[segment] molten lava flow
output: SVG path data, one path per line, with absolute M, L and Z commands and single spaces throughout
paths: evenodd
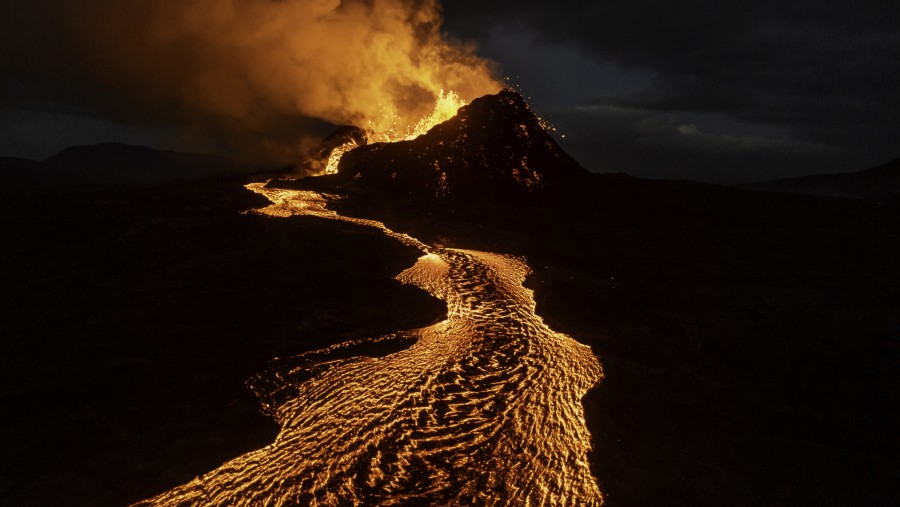
M 338 174 L 338 167 L 341 157 L 347 152 L 359 146 L 355 140 L 351 140 L 333 149 L 326 164 L 325 174 Z
M 441 88 L 431 112 L 420 119 L 413 125 L 405 123 L 395 111 L 390 110 L 384 111 L 381 119 L 377 122 L 370 120 L 367 131 L 368 138 L 374 142 L 395 142 L 414 139 L 426 133 L 435 126 L 455 116 L 458 110 L 467 104 L 455 91 L 444 92 Z M 329 157 L 326 167 L 325 174 L 337 174 L 340 160 L 344 154 L 359 146 L 356 142 L 352 140 L 334 149 Z
M 237 457 L 217 469 L 147 501 L 143 505 L 599 505 L 604 501 L 586 459 L 591 446 L 581 399 L 602 377 L 601 365 L 589 348 L 549 328 L 536 313 L 532 291 L 521 285 L 530 271 L 523 259 L 508 255 L 428 246 L 405 234 L 396 233 L 377 221 L 343 217 L 327 209 L 328 197 L 314 192 L 272 189 L 259 182 L 246 188 L 269 198 L 273 205 L 255 212 L 275 217 L 307 215 L 377 228 L 392 238 L 423 251 L 419 261 L 396 278 L 419 287 L 448 303 L 447 319 L 432 326 L 363 340 L 377 342 L 398 338 L 415 340 L 411 347 L 383 357 L 348 357 L 340 355 L 341 344 L 280 361 L 248 382 L 266 410 L 283 427 L 277 439 L 265 448 Z
M 455 116 L 460 107 L 467 105 L 465 101 L 454 91 L 445 92 L 442 88 L 437 95 L 432 111 L 421 118 L 414 124 L 403 118 L 394 110 L 383 107 L 381 116 L 375 120 L 369 120 L 367 130 L 373 142 L 395 142 L 414 139 L 419 136 L 424 134 L 434 126 Z
M 467 104 L 455 91 L 450 91 L 446 93 L 441 89 L 437 98 L 432 112 L 419 120 L 414 127 L 408 128 L 405 133 L 398 135 L 393 132 L 386 133 L 381 136 L 384 142 L 394 142 L 404 140 L 412 140 L 426 133 L 435 126 L 448 120 L 454 116 L 460 108 Z

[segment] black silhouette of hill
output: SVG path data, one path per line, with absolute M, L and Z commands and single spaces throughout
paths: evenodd
M 0 191 L 32 193 L 70 191 L 83 191 L 119 188 L 137 188 L 240 174 L 247 174 L 264 171 L 266 167 L 250 164 L 243 164 L 227 158 L 209 155 L 158 150 L 146 147 L 114 143 L 70 147 L 40 162 L 8 158 L 0 159 Z
M 375 143 L 359 147 L 345 154 L 340 163 L 338 180 L 396 195 L 418 195 L 432 198 L 519 195 L 551 188 L 561 188 L 576 185 L 589 174 L 572 158 L 562 150 L 542 126 L 541 122 L 517 92 L 505 90 L 497 94 L 481 97 L 459 110 L 456 116 L 434 127 L 426 133 L 412 140 L 393 143 Z
M 749 184 L 748 188 L 798 194 L 859 198 L 879 198 L 900 197 L 900 157 L 880 166 L 870 169 L 855 172 L 831 174 L 820 174 Z

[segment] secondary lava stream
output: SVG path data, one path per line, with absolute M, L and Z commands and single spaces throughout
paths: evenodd
M 530 271 L 523 259 L 509 255 L 432 247 L 374 221 L 340 216 L 326 207 L 329 197 L 315 192 L 273 189 L 259 182 L 246 187 L 270 199 L 273 205 L 253 212 L 278 217 L 309 215 L 374 227 L 424 253 L 417 263 L 397 276 L 399 281 L 416 285 L 448 303 L 447 319 L 435 325 L 367 340 L 415 339 L 413 346 L 383 357 L 340 358 L 342 344 L 281 361 L 248 382 L 268 412 L 282 427 L 274 443 L 234 459 L 188 483 L 140 503 L 144 505 L 571 505 L 599 505 L 604 501 L 587 463 L 590 441 L 580 400 L 602 377 L 601 366 L 590 348 L 550 329 L 536 313 L 533 293 L 521 285 Z

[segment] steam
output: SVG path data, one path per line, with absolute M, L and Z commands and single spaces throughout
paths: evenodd
M 52 51 L 31 69 L 30 77 L 74 99 L 123 119 L 178 123 L 198 138 L 216 138 L 238 148 L 285 161 L 305 152 L 304 140 L 323 133 L 324 123 L 356 125 L 377 132 L 413 125 L 431 111 L 442 90 L 454 90 L 466 101 L 502 88 L 492 75 L 492 64 L 475 56 L 471 47 L 447 41 L 440 32 L 441 10 L 438 0 L 131 0 L 70 0 L 57 8 L 35 9 L 56 18 L 56 34 L 42 43 Z M 24 30 L 9 37 L 21 46 L 35 43 Z

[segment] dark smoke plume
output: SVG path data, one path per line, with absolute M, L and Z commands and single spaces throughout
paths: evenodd
M 475 56 L 470 47 L 446 41 L 441 32 L 441 8 L 437 0 L 187 0 L 73 0 L 55 1 L 38 0 L 25 4 L 0 7 L 3 16 L 0 55 L 4 95 L 26 96 L 34 102 L 76 105 L 120 121 L 180 125 L 190 138 L 228 144 L 233 150 L 282 161 L 303 154 L 310 140 L 338 124 L 352 124 L 376 131 L 413 123 L 430 110 L 441 90 L 454 90 L 467 100 L 500 89 L 489 63 Z

